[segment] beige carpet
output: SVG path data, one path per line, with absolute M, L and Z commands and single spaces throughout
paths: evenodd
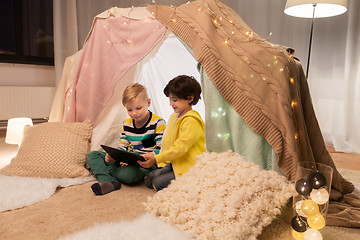
M 29 239 L 49 240 L 54 239 L 92 227 L 97 223 L 127 221 L 132 220 L 140 216 L 144 213 L 144 208 L 142 202 L 146 201 L 147 197 L 154 194 L 153 190 L 148 189 L 142 184 L 132 187 L 124 186 L 121 190 L 113 192 L 104 196 L 95 196 L 91 191 L 90 187 L 93 182 L 84 184 L 60 189 L 50 198 L 41 202 L 19 209 L 0 213 L 0 239 L 18 240 Z M 289 212 L 292 210 L 289 207 L 284 209 L 283 214 L 264 230 L 259 239 L 270 240 L 291 239 L 289 224 L 290 219 Z M 360 239 L 360 229 L 329 227 L 325 227 L 322 231 L 324 239 L 331 240 L 342 239 L 351 240 Z M 344 177 L 350 180 L 359 180 L 360 173 L 356 171 L 346 170 L 340 170 Z M 10 150 L 16 150 L 16 147 Z
M 95 196 L 91 190 L 90 187 L 93 182 L 85 184 L 69 187 L 60 190 L 53 196 L 46 200 L 24 208 L 0 213 L 0 239 L 7 239 L 11 240 L 22 239 L 56 239 L 61 236 L 82 230 L 92 226 L 97 223 L 106 222 L 111 222 L 134 219 L 136 217 L 141 215 L 144 211 L 141 203 L 145 201 L 147 197 L 154 194 L 153 190 L 147 188 L 143 185 L 132 187 L 123 187 L 122 189 L 103 196 Z
M 148 189 L 142 184 L 138 186 L 130 187 L 124 186 L 122 189 L 103 196 L 95 196 L 90 189 L 91 183 L 69 187 L 60 190 L 52 197 L 46 200 L 27 207 L 11 211 L 0 213 L 0 239 L 7 239 L 11 240 L 24 239 L 56 239 L 61 236 L 68 235 L 93 226 L 97 223 L 127 221 L 134 219 L 144 213 L 144 209 L 141 203 L 154 194 L 152 190 Z M 290 234 L 287 215 L 290 208 L 283 210 L 284 214 L 277 219 L 269 226 L 265 229 L 259 239 L 275 240 L 282 239 L 289 239 Z M 322 232 L 324 239 L 332 240 L 339 239 L 360 239 L 360 229 L 326 227 Z

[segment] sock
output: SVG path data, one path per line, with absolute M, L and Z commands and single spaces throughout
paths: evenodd
M 121 185 L 119 182 L 111 181 L 106 181 L 104 182 L 100 182 L 96 183 L 91 186 L 93 192 L 97 195 L 103 195 L 112 192 L 112 191 L 120 189 Z

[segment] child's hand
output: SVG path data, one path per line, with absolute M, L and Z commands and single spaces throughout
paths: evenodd
M 127 166 L 128 164 L 129 163 L 119 162 L 120 167 Z
M 105 159 L 106 162 L 111 163 L 115 163 L 113 162 L 117 161 L 108 154 L 106 154 Z
M 155 156 L 154 152 L 150 152 L 140 155 L 146 159 L 144 160 L 154 159 L 155 161 Z
M 149 168 L 154 164 L 156 163 L 155 154 L 152 152 L 151 152 L 141 155 L 146 161 L 138 161 L 139 164 L 144 168 Z

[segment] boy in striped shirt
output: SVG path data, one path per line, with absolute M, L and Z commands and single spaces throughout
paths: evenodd
M 132 83 L 124 90 L 122 102 L 126 109 L 130 117 L 123 122 L 123 127 L 118 148 L 130 152 L 140 154 L 144 154 L 150 152 L 159 153 L 161 146 L 162 137 L 166 126 L 164 120 L 160 117 L 148 110 L 151 101 L 148 97 L 147 92 L 145 87 L 137 83 Z M 103 195 L 121 188 L 121 183 L 130 184 L 137 183 L 143 180 L 145 175 L 151 170 L 149 169 L 138 167 L 117 161 L 104 152 L 100 151 L 92 151 L 87 158 L 88 163 L 98 182 L 92 185 L 91 188 L 96 195 Z M 157 165 L 154 165 L 150 168 L 155 169 Z

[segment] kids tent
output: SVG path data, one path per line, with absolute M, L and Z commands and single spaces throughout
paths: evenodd
M 155 5 L 144 8 L 112 8 L 95 17 L 92 27 L 82 49 L 66 60 L 61 81 L 56 94 L 49 121 L 82 121 L 90 119 L 94 126 L 92 141 L 92 150 L 98 150 L 100 144 L 115 145 L 121 128 L 121 123 L 127 116 L 121 102 L 121 95 L 125 87 L 132 82 L 138 82 L 147 86 L 152 103 L 152 110 L 166 119 L 171 113 L 162 90 L 167 82 L 178 74 L 192 75 L 200 81 L 203 89 L 203 101 L 199 110 L 204 118 L 206 126 L 206 147 L 208 151 L 220 151 L 232 150 L 241 154 L 246 160 L 254 162 L 266 169 L 278 169 L 291 180 L 295 179 L 296 164 L 301 161 L 324 163 L 334 168 L 333 188 L 343 195 L 353 191 L 354 186 L 339 174 L 330 155 L 326 149 L 312 105 L 309 89 L 301 66 L 285 47 L 273 44 L 260 37 L 231 9 L 217 0 L 199 0 L 176 7 Z M 335 219 L 333 224 L 340 223 Z

